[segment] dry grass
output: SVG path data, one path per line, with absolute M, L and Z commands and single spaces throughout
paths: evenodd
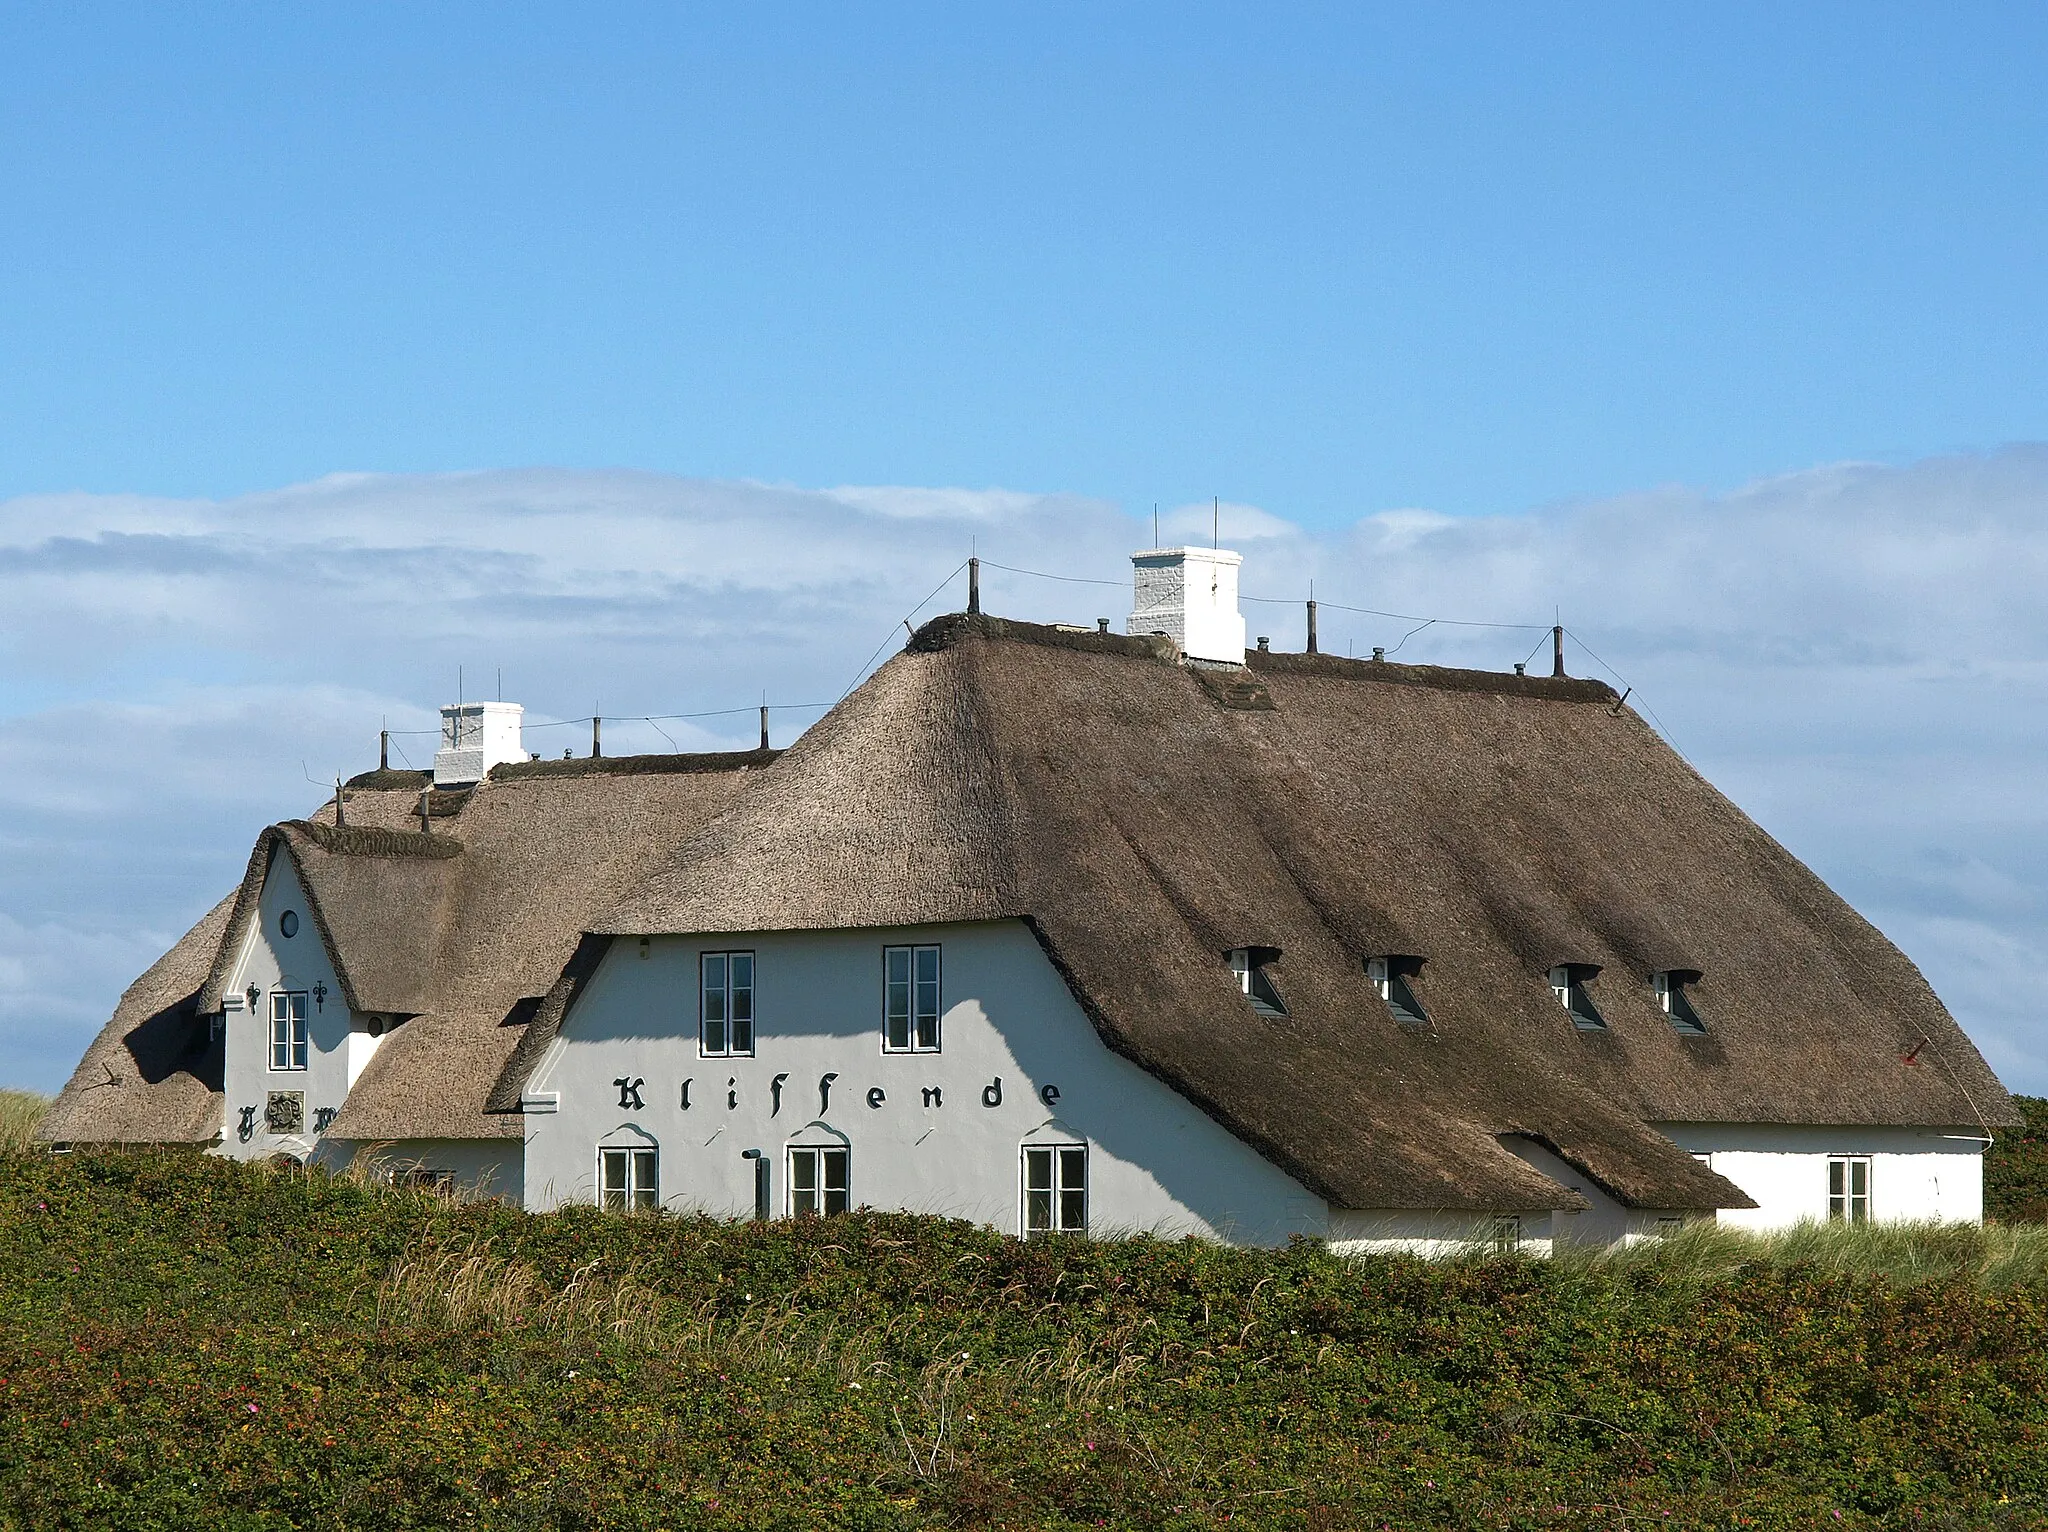
M 1588 1273 L 1647 1270 L 1681 1285 L 1728 1279 L 1751 1267 L 1811 1267 L 1839 1274 L 1878 1278 L 1903 1287 L 1934 1281 L 1961 1281 L 1988 1291 L 2048 1285 L 2048 1225 L 1911 1222 L 1808 1222 L 1763 1235 L 1707 1224 L 1695 1224 L 1674 1237 L 1603 1250 L 1566 1249 L 1555 1258 L 1563 1268 Z
M 19 1149 L 27 1147 L 32 1141 L 34 1131 L 50 1104 L 50 1099 L 35 1092 L 16 1089 L 0 1089 L 0 1149 Z

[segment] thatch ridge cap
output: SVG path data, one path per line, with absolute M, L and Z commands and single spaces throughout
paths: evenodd
M 1440 690 L 1503 694 L 1553 701 L 1611 705 L 1619 699 L 1611 686 L 1597 679 L 1530 675 L 1346 657 L 1336 655 L 1248 650 L 1245 663 L 1252 671 L 1404 686 L 1423 686 Z

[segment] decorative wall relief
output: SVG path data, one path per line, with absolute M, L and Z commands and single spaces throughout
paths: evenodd
M 305 1124 L 304 1092 L 273 1091 L 268 1093 L 264 1114 L 264 1125 L 269 1132 L 277 1134 L 290 1134 L 303 1132 Z

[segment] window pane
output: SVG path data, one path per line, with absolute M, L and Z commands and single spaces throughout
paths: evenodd
M 734 954 L 731 958 L 731 1013 L 735 1020 L 751 1020 L 753 1013 L 753 960 L 750 954 Z
M 631 1150 L 632 1205 L 637 1208 L 652 1209 L 657 1203 L 656 1153 L 650 1149 Z
M 601 1205 L 607 1208 L 622 1208 L 625 1204 L 627 1181 L 627 1156 L 624 1150 L 602 1150 L 601 1155 L 602 1179 Z
M 885 1046 L 891 1049 L 908 1049 L 910 1045 L 911 1023 L 911 952 L 909 948 L 894 947 L 885 949 Z
M 827 1149 L 818 1152 L 822 1165 L 822 1211 L 828 1215 L 845 1213 L 848 1206 L 848 1153 L 844 1150 Z
M 1065 1232 L 1083 1232 L 1085 1228 L 1085 1195 L 1082 1191 L 1063 1189 L 1060 1194 L 1060 1229 Z
M 754 1048 L 753 1029 L 751 1017 L 743 1018 L 736 1015 L 731 1025 L 731 1052 L 738 1054 L 751 1054 Z
M 1086 1150 L 1080 1147 L 1064 1148 L 1060 1151 L 1060 1184 L 1063 1190 L 1076 1190 L 1085 1187 Z
M 703 959 L 703 1018 L 707 1023 L 724 1020 L 726 1015 L 727 964 L 723 954 L 707 954 Z
M 1850 1190 L 1852 1195 L 1859 1198 L 1868 1197 L 1868 1187 L 1869 1163 L 1864 1160 L 1854 1160 L 1849 1163 L 1850 1177 Z
M 1052 1190 L 1053 1155 L 1051 1149 L 1039 1148 L 1030 1148 L 1025 1151 L 1026 1183 L 1027 1189 L 1048 1191 Z
M 727 1033 L 725 1023 L 721 1020 L 707 1020 L 704 1025 L 703 1052 L 707 1054 L 720 1055 L 728 1052 Z
M 818 1166 L 816 1150 L 796 1150 L 791 1152 L 790 1163 L 791 1212 L 798 1215 L 815 1214 L 818 1210 L 817 1177 Z
M 306 993 L 300 992 L 294 992 L 289 997 L 292 1018 L 296 1021 L 302 1023 L 308 1018 L 308 997 Z
M 293 1034 L 291 1046 L 292 1058 L 292 1069 L 306 1069 L 308 1046 L 306 1028 L 303 1018 L 292 1022 Z
M 1043 1190 L 1033 1190 L 1026 1192 L 1026 1207 L 1027 1232 L 1050 1232 L 1053 1195 L 1049 1189 Z

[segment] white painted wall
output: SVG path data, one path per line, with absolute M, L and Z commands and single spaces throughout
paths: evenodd
M 244 1010 L 225 1012 L 224 1115 L 220 1152 L 233 1158 L 256 1159 L 282 1152 L 304 1160 L 315 1150 L 323 1111 L 337 1110 L 378 1040 L 367 1035 L 366 1019 L 352 1017 L 289 854 L 280 846 L 274 849 L 253 921 L 231 973 L 227 993 L 243 997 Z M 311 993 L 324 986 L 325 1001 L 308 1001 L 308 1067 L 300 1072 L 270 1069 L 270 996 L 281 989 Z M 267 1098 L 272 1091 L 304 1092 L 304 1132 L 274 1135 L 264 1123 Z M 282 918 L 288 910 L 297 917 L 296 933 L 287 939 L 282 932 Z M 247 1009 L 246 992 L 253 983 L 260 992 L 255 1010 Z M 248 1136 L 241 1131 L 245 1110 L 253 1108 Z
M 668 1207 L 744 1216 L 754 1211 L 753 1148 L 771 1157 L 774 1211 L 787 1207 L 787 1145 L 839 1137 L 850 1147 L 853 1204 L 956 1216 L 1015 1232 L 1020 1222 L 1020 1143 L 1066 1132 L 1090 1148 L 1090 1232 L 1194 1233 L 1265 1245 L 1327 1228 L 1325 1205 L 1166 1086 L 1106 1049 L 1021 921 L 887 930 L 774 933 L 704 939 L 617 940 L 527 1086 L 526 1205 L 534 1210 L 595 1198 L 597 1145 L 637 1129 L 660 1147 L 660 1196 Z M 943 947 L 942 1053 L 889 1055 L 881 1050 L 883 947 L 916 942 Z M 698 954 L 721 949 L 756 953 L 757 1056 L 727 1060 L 698 1056 Z M 620 1105 L 619 1079 L 641 1082 L 639 1108 Z M 835 1075 L 821 1104 L 821 1076 Z
M 475 1140 L 403 1140 L 367 1145 L 326 1137 L 315 1151 L 315 1161 L 337 1172 L 357 1167 L 359 1158 L 365 1162 L 361 1167 L 377 1178 L 397 1179 L 412 1170 L 451 1176 L 461 1196 L 499 1200 L 519 1206 L 523 1199 L 523 1145 L 519 1139 Z
M 1928 1129 L 1873 1127 L 1662 1123 L 1652 1125 L 1682 1147 L 1705 1157 L 1710 1167 L 1746 1191 L 1760 1206 L 1753 1210 L 1722 1210 L 1718 1221 L 1730 1227 L 1758 1230 L 1785 1228 L 1803 1219 L 1822 1221 L 1828 1217 L 1828 1160 L 1841 1154 L 1871 1158 L 1871 1215 L 1879 1220 L 1934 1220 L 1980 1222 L 1983 1215 L 1982 1154 L 1987 1133 L 1975 1128 Z
M 1238 581 L 1242 555 L 1229 550 L 1185 547 L 1133 553 L 1134 609 L 1127 622 L 1127 633 L 1141 635 L 1158 632 L 1168 634 L 1190 658 L 1240 665 L 1244 663 L 1246 624 L 1239 608 Z

